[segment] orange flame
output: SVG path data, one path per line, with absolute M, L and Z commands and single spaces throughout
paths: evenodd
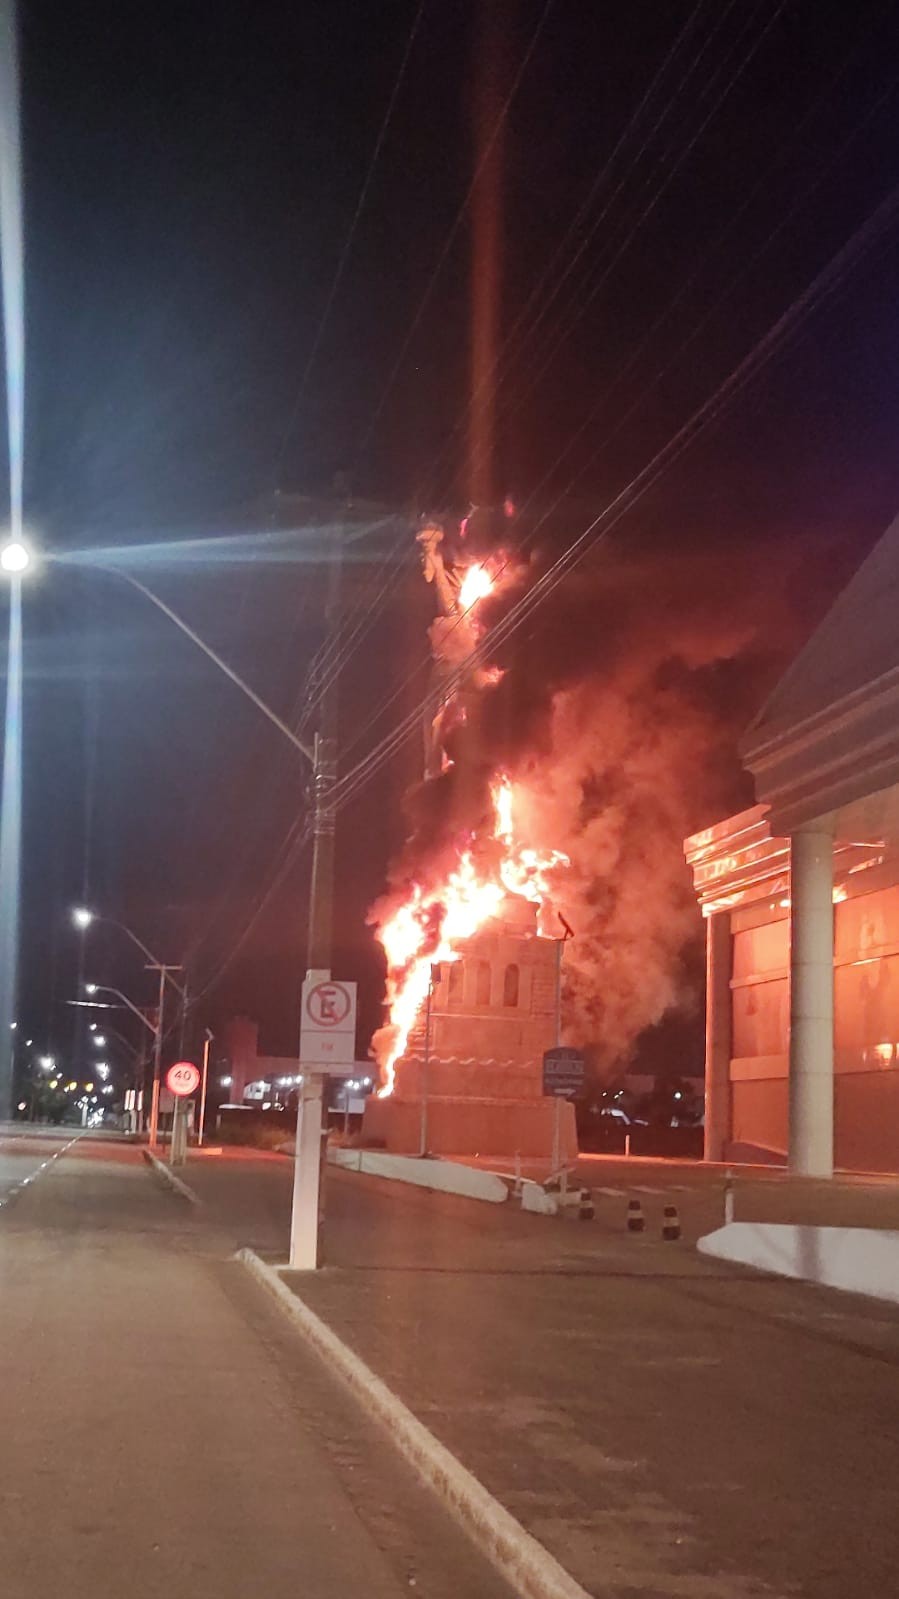
M 521 897 L 540 906 L 546 903 L 550 894 L 549 873 L 568 864 L 568 859 L 561 851 L 521 847 L 515 842 L 513 788 L 507 776 L 501 775 L 491 787 L 494 816 L 492 838 L 503 847 L 498 861 L 494 850 L 492 862 L 477 865 L 471 847 L 461 849 L 456 866 L 428 890 L 415 883 L 406 899 L 376 929 L 387 959 L 387 1002 L 389 1021 L 374 1041 L 385 1079 L 379 1092 L 384 1097 L 393 1091 L 396 1062 L 404 1052 L 416 1020 L 428 997 L 431 964 L 459 960 L 458 944 L 474 935 L 500 908 L 507 895 Z
M 468 612 L 482 599 L 489 595 L 494 590 L 495 582 L 486 565 L 475 562 L 468 567 L 462 580 L 459 591 L 459 604 L 463 612 Z

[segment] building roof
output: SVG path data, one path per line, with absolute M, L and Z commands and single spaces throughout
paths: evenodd
M 892 522 L 781 679 L 744 738 L 746 753 L 775 732 L 804 720 L 855 691 L 866 687 L 899 667 L 899 515 Z
M 799 828 L 832 818 L 847 807 L 899 784 L 899 544 L 899 517 L 895 518 L 779 683 L 742 740 L 743 760 L 754 776 L 757 800 L 770 805 L 770 826 L 775 834 L 787 835 Z

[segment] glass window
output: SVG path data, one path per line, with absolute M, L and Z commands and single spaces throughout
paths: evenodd
M 519 968 L 517 964 L 510 964 L 505 969 L 503 983 L 503 1005 L 508 1007 L 517 1006 L 519 1002 Z

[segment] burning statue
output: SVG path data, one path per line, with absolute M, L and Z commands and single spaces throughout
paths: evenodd
M 444 530 L 436 523 L 429 520 L 417 535 L 425 581 L 434 586 L 439 612 L 428 631 L 433 661 L 432 685 L 441 695 L 436 713 L 425 712 L 424 737 L 424 779 L 438 778 L 450 764 L 445 742 L 453 726 L 466 718 L 466 697 L 499 681 L 497 671 L 478 666 L 472 659 L 483 630 L 476 614 L 479 602 L 493 592 L 496 579 L 490 568 L 499 566 L 499 562 L 454 559 L 445 546 Z
M 552 910 L 554 886 L 568 864 L 562 851 L 538 848 L 523 830 L 519 788 L 506 771 L 496 769 L 489 781 L 489 800 L 479 805 L 430 853 L 410 845 L 401 883 L 372 909 L 371 919 L 387 959 L 387 1019 L 371 1043 L 382 1074 L 380 1096 L 366 1107 L 365 1134 L 397 1149 L 415 1147 L 423 1096 L 428 1098 L 432 1148 L 441 1152 L 542 1153 L 549 1148 L 549 1104 L 542 1099 L 542 1055 L 558 1038 L 560 994 L 560 928 Z M 501 551 L 477 560 L 452 551 L 441 527 L 430 521 L 417 535 L 425 580 L 433 585 L 439 612 L 428 630 L 440 703 L 425 725 L 425 795 L 460 775 L 447 745 L 453 732 L 467 722 L 474 697 L 491 692 L 503 674 L 473 659 L 486 631 L 479 607 L 516 573 Z

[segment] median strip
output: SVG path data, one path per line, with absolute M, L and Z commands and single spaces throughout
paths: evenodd
M 418 1420 L 408 1408 L 284 1281 L 285 1267 L 270 1267 L 251 1249 L 241 1249 L 236 1257 L 274 1298 L 327 1366 L 342 1378 L 373 1417 L 385 1428 L 392 1440 L 419 1476 L 458 1520 L 470 1537 L 521 1599 L 590 1599 L 588 1593 L 530 1533 L 490 1494 L 480 1481 Z
M 203 1202 L 193 1189 L 175 1174 L 166 1163 L 160 1160 L 147 1148 L 143 1148 L 142 1153 L 145 1159 L 157 1174 L 180 1196 L 195 1206 L 201 1206 Z

